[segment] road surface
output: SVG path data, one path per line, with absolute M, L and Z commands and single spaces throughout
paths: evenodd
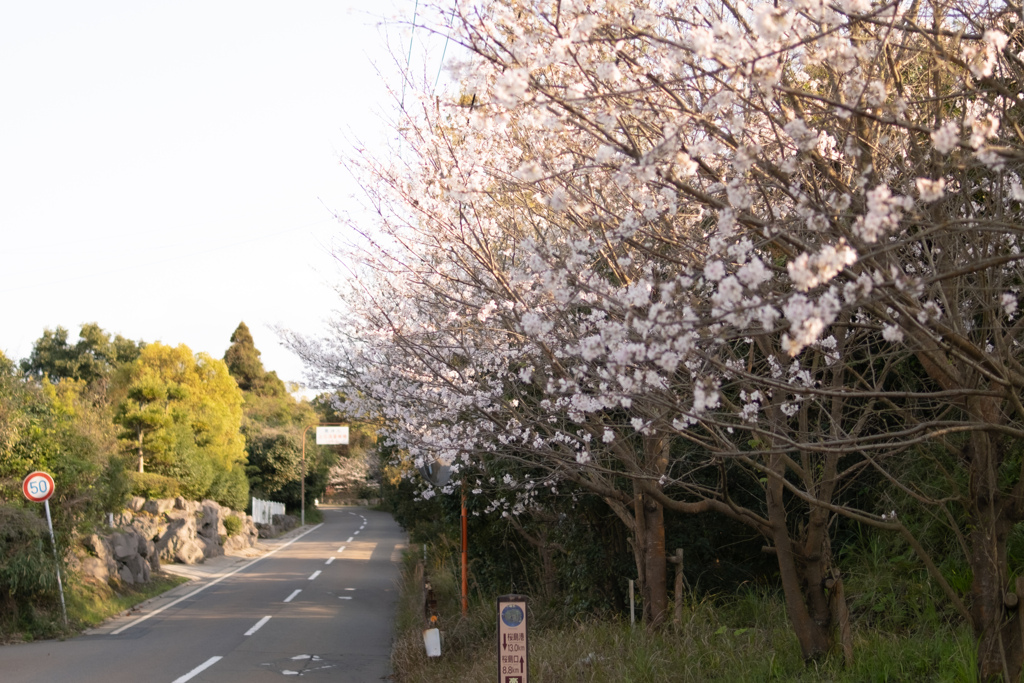
M 400 557 L 406 537 L 389 514 L 360 508 L 323 508 L 324 524 L 303 529 L 258 560 L 222 562 L 223 572 L 175 589 L 173 596 L 152 602 L 139 613 L 113 620 L 88 634 L 66 641 L 49 641 L 0 647 L 0 679 L 6 683 L 151 683 L 252 683 L 295 678 L 348 683 L 372 683 L 388 676 Z

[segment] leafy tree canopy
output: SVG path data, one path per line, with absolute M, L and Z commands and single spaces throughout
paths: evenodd
M 35 343 L 31 355 L 20 362 L 24 372 L 40 377 L 46 375 L 55 380 L 66 378 L 83 380 L 89 382 L 106 377 L 118 366 L 136 359 L 144 343 L 130 340 L 118 335 L 112 337 L 95 323 L 86 323 L 81 326 L 78 340 L 73 344 L 69 342 L 69 333 L 67 329 L 59 326 L 54 330 L 46 329 L 43 334 Z

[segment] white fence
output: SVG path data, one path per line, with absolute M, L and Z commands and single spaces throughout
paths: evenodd
M 252 517 L 255 523 L 266 524 L 271 524 L 273 515 L 285 515 L 285 505 L 282 503 L 262 500 L 252 497 Z

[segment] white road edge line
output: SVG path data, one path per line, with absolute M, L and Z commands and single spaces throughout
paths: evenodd
M 185 683 L 223 658 L 220 656 L 213 656 L 205 662 L 184 675 L 174 680 L 173 683 Z
M 243 634 L 246 636 L 252 635 L 257 631 L 271 619 L 271 616 L 265 616 L 260 620 L 246 632 Z
M 264 556 L 257 558 L 230 572 L 222 575 L 212 581 L 152 612 L 142 616 L 117 630 L 111 632 L 111 635 L 117 635 L 134 626 L 191 597 L 233 575 L 245 569 L 287 547 L 309 533 L 319 528 L 323 523 L 311 528 L 279 547 L 269 552 Z M 182 683 L 188 679 L 180 679 Z
M 321 570 L 317 570 L 307 579 L 311 581 L 315 579 L 321 574 Z
M 331 557 L 324 563 L 327 565 L 329 565 L 334 561 L 335 557 Z
M 287 603 L 288 603 L 292 601 L 298 594 L 302 592 L 302 589 L 296 589 L 282 602 Z

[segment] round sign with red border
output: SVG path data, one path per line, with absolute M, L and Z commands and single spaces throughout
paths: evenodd
M 48 473 L 41 471 L 35 471 L 27 476 L 24 480 L 22 487 L 24 495 L 29 501 L 36 502 L 42 502 L 46 501 L 53 495 L 55 487 L 53 478 Z

